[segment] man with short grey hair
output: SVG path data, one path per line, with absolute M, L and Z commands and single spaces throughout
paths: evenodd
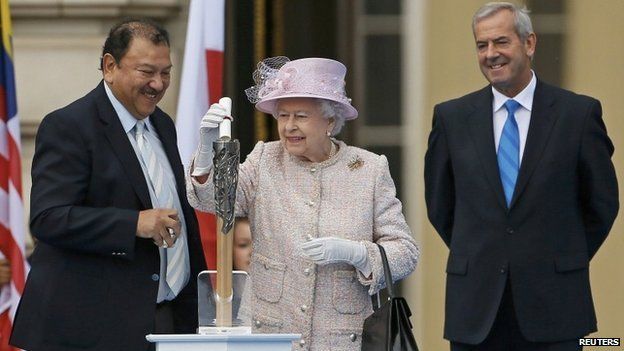
M 490 84 L 481 90 L 435 106 L 432 127 L 425 159 L 425 187 L 428 217 L 450 251 L 446 268 L 447 283 L 444 337 L 451 341 L 451 351 L 483 350 L 562 351 L 581 350 L 578 339 L 597 330 L 597 326 L 589 280 L 589 262 L 606 238 L 618 212 L 618 185 L 611 157 L 615 148 L 606 133 L 600 101 L 549 85 L 538 79 L 531 66 L 537 40 L 527 10 L 509 3 L 488 3 L 478 10 L 473 19 L 473 30 L 480 69 Z

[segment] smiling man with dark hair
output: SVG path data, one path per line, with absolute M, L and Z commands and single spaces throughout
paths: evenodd
M 87 95 L 45 117 L 38 130 L 32 172 L 30 227 L 38 242 L 32 257 L 32 267 L 16 317 L 11 344 L 30 351 L 49 350 L 59 351 L 82 350 L 146 350 L 154 348 L 144 338 L 149 333 L 193 333 L 197 325 L 197 309 L 196 274 L 205 268 L 195 215 L 186 198 L 182 163 L 177 150 L 175 129 L 171 118 L 156 106 L 169 87 L 171 66 L 168 33 L 150 20 L 135 19 L 122 22 L 111 29 L 101 57 L 102 82 Z

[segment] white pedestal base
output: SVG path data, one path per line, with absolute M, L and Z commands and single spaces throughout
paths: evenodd
M 292 347 L 292 342 L 297 341 L 301 338 L 301 334 L 262 334 L 240 335 L 210 335 L 188 334 L 150 334 L 145 337 L 149 341 L 156 344 L 156 351 L 290 351 Z

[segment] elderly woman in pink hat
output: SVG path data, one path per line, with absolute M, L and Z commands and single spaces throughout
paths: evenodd
M 383 270 L 379 251 L 375 244 L 385 246 L 394 279 L 402 279 L 414 270 L 419 256 L 419 250 L 406 223 L 385 156 L 347 145 L 335 138 L 347 120 L 354 120 L 359 115 L 344 91 L 346 67 L 338 61 L 321 58 L 307 58 L 290 61 L 284 56 L 261 61 L 254 75 L 256 85 L 245 92 L 256 108 L 273 116 L 277 121 L 280 141 L 259 142 L 240 166 L 236 203 L 237 216 L 246 216 L 250 220 L 253 242 L 250 274 L 253 282 L 254 302 L 253 306 L 254 333 L 300 333 L 304 336 L 294 350 L 359 350 L 363 321 L 372 311 L 370 296 L 384 286 Z M 202 211 L 214 212 L 213 182 L 208 182 L 212 168 L 212 141 L 216 135 L 214 131 L 225 117 L 225 108 L 214 103 L 201 121 L 201 141 L 187 180 L 188 195 L 191 205 Z

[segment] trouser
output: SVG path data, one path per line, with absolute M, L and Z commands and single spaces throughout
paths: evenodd
M 172 303 L 167 301 L 157 304 L 155 315 L 155 325 L 154 334 L 174 334 L 174 320 Z M 151 342 L 148 351 L 155 351 L 155 344 Z
M 488 335 L 484 341 L 477 345 L 466 344 L 455 342 L 451 342 L 450 351 L 578 351 L 582 349 L 577 339 L 565 341 L 545 343 L 546 342 L 532 342 L 525 339 L 519 327 L 513 303 L 513 299 L 509 279 L 506 286 L 496 318 Z

